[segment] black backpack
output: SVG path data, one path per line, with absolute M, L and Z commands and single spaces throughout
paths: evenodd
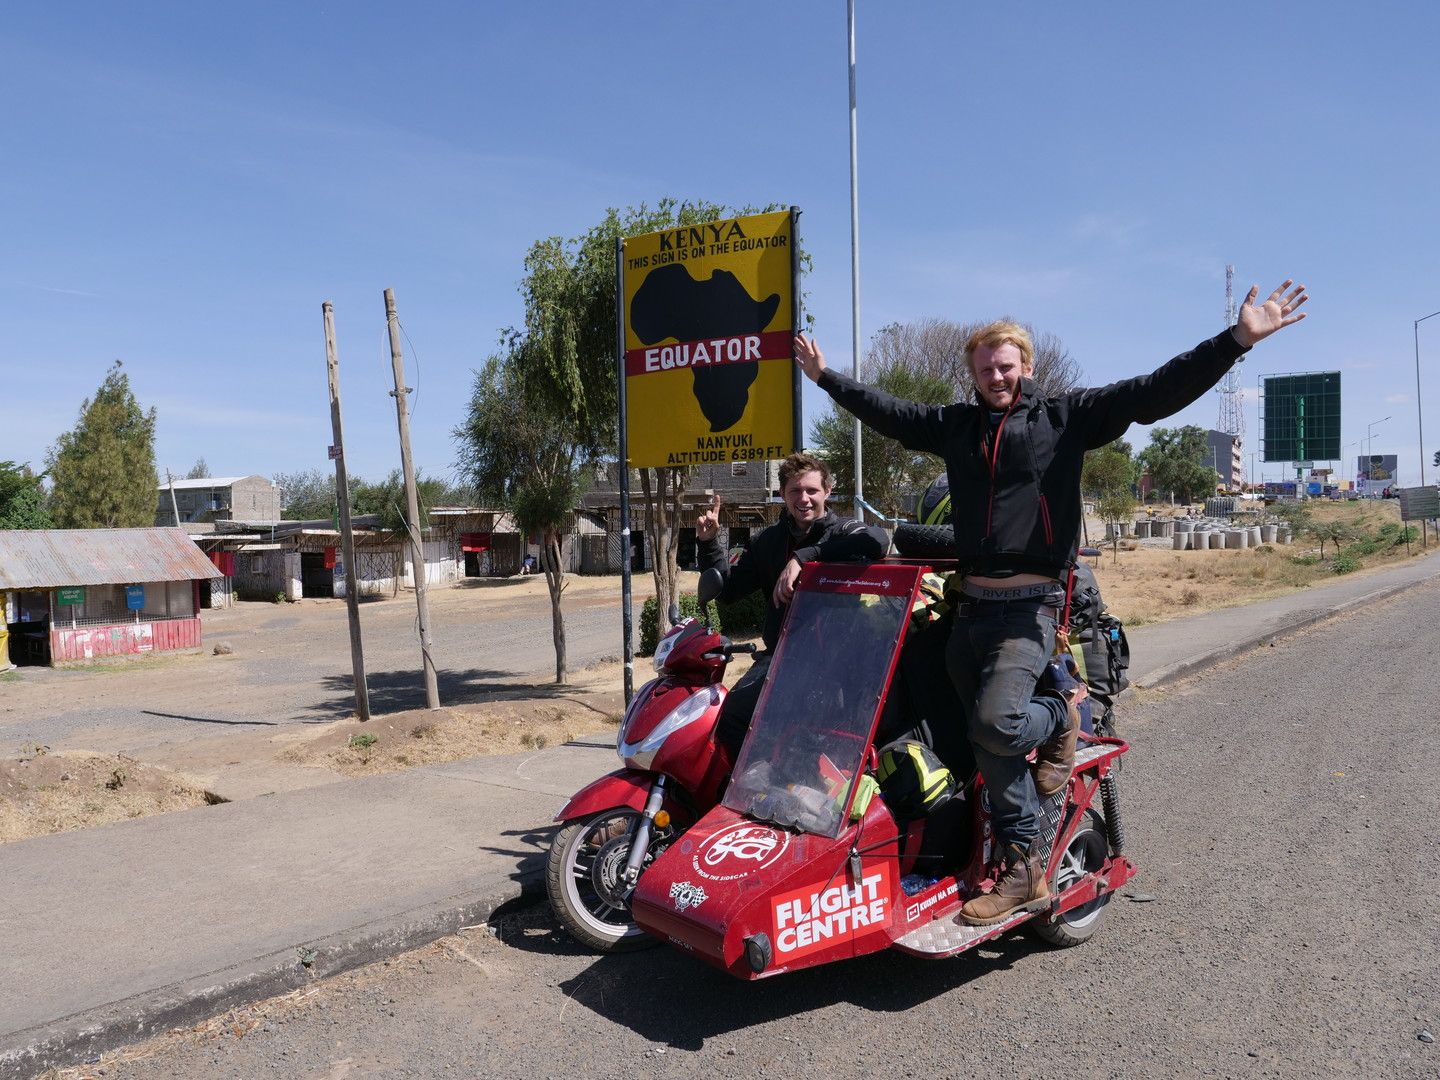
M 1128 674 L 1130 653 L 1122 622 L 1106 610 L 1093 572 L 1087 564 L 1079 563 L 1075 568 L 1075 578 L 1071 598 L 1071 645 L 1080 647 L 1084 662 L 1086 681 L 1091 694 L 1108 714 L 1117 696 L 1129 685 Z

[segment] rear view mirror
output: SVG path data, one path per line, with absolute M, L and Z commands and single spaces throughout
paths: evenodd
M 719 570 L 712 567 L 701 573 L 697 587 L 697 599 L 702 610 L 720 595 L 724 586 L 724 578 Z

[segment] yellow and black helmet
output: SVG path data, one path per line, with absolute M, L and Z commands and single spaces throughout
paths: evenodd
M 948 525 L 951 519 L 950 512 L 950 493 L 947 473 L 941 473 L 921 494 L 917 500 L 916 513 L 917 523 L 923 525 Z

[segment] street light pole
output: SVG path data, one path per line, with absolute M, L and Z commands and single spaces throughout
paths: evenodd
M 1423 435 L 1423 414 L 1421 400 L 1420 367 L 1420 359 L 1418 339 L 1418 328 L 1420 323 L 1440 314 L 1440 310 L 1414 321 L 1415 358 L 1416 363 L 1417 403 L 1417 422 L 1420 456 L 1420 485 L 1425 486 L 1425 477 Z
M 1372 422 L 1367 427 L 1366 450 L 1366 472 L 1367 486 L 1366 493 L 1367 497 L 1373 497 L 1370 492 L 1368 482 L 1371 478 L 1373 466 L 1372 444 L 1373 440 L 1373 427 L 1385 422 L 1393 417 L 1388 416 Z

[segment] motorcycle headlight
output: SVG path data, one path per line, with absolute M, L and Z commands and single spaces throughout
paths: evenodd
M 616 750 L 623 763 L 631 767 L 648 770 L 652 767 L 657 751 L 671 735 L 701 717 L 709 707 L 720 701 L 719 691 L 714 687 L 706 687 L 687 697 L 680 703 L 644 737 L 633 743 L 626 740 L 627 731 L 623 731 Z

